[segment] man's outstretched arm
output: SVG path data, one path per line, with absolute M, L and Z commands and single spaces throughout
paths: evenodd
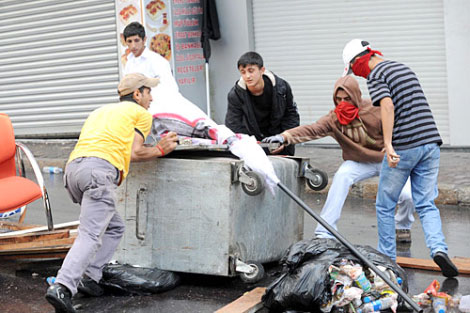
M 131 157 L 131 161 L 143 161 L 166 155 L 171 152 L 176 148 L 178 139 L 177 135 L 173 132 L 169 132 L 166 136 L 161 139 L 156 146 L 150 147 L 144 145 L 144 138 L 140 133 L 136 132 L 135 135 L 132 147 Z

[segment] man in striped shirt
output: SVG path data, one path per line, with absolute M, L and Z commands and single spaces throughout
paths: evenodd
M 381 171 L 376 202 L 379 241 L 378 250 L 396 260 L 396 251 L 394 213 L 399 195 L 409 176 L 411 180 L 413 200 L 424 230 L 426 244 L 434 261 L 439 265 L 444 276 L 453 277 L 458 275 L 458 270 L 447 255 L 448 248 L 443 234 L 439 209 L 435 206 L 434 199 L 438 196 L 437 181 L 439 166 L 441 138 L 438 131 L 431 111 L 417 77 L 413 71 L 405 65 L 397 62 L 383 59 L 377 55 L 383 55 L 378 51 L 372 50 L 368 42 L 353 38 L 345 47 L 343 51 L 343 59 L 345 66 L 343 76 L 348 74 L 352 71 L 355 75 L 366 78 L 369 91 L 373 105 L 381 107 L 381 112 L 385 154 Z

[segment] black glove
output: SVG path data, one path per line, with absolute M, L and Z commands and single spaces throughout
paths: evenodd
M 278 134 L 276 135 L 264 138 L 262 141 L 264 143 L 278 143 L 283 144 L 284 142 L 284 137 L 280 134 Z

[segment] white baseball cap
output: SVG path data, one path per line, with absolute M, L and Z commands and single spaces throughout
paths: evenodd
M 343 50 L 343 54 L 342 55 L 344 64 L 344 68 L 343 77 L 349 74 L 350 74 L 351 70 L 350 63 L 357 55 L 371 48 L 369 42 L 361 40 L 362 39 L 353 39 L 346 44 Z

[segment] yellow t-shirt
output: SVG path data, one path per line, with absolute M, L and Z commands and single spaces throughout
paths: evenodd
M 123 172 L 123 179 L 127 176 L 130 162 L 132 146 L 136 130 L 140 132 L 145 138 L 149 134 L 152 123 L 152 118 L 150 113 L 141 106 L 135 103 L 127 101 L 118 103 L 105 105 L 97 109 L 91 113 L 83 125 L 78 142 L 70 156 L 68 162 L 80 157 L 98 157 L 106 160 Z

